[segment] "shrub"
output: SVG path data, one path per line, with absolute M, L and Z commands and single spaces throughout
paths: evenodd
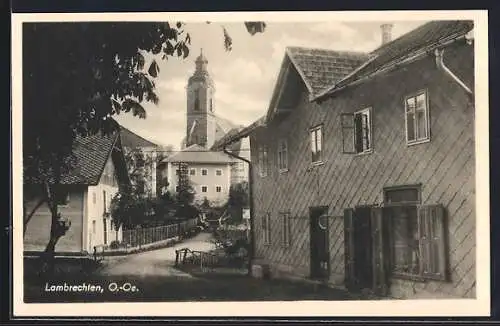
M 120 243 L 119 241 L 115 240 L 111 242 L 109 246 L 111 250 L 112 249 L 114 250 L 119 248 L 121 244 Z

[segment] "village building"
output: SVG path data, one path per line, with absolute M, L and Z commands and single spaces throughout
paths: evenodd
M 117 228 L 110 212 L 111 200 L 121 187 L 129 185 L 129 180 L 123 155 L 120 134 L 116 131 L 114 134 L 104 136 L 100 134 L 92 136 L 76 138 L 73 152 L 75 160 L 74 166 L 62 175 L 60 184 L 61 190 L 56 198 L 59 212 L 63 218 L 67 218 L 71 224 L 65 235 L 59 239 L 55 247 L 56 253 L 79 254 L 87 254 L 92 253 L 95 246 L 107 246 L 113 241 L 122 241 L 122 226 Z M 48 205 L 44 204 L 37 208 L 28 223 L 24 239 L 24 252 L 43 252 L 49 241 L 51 222 L 51 215 Z M 25 186 L 24 196 L 26 203 L 26 211 L 31 212 L 37 205 L 42 197 L 42 184 L 34 183 Z
M 121 141 L 127 163 L 127 168 L 130 175 L 138 174 L 141 178 L 132 178 L 132 181 L 136 183 L 140 180 L 140 184 L 134 184 L 131 186 L 140 187 L 140 192 L 149 197 L 156 197 L 158 188 L 157 186 L 158 168 L 158 160 L 160 153 L 158 153 L 159 145 L 152 142 L 124 127 L 120 125 L 120 131 Z
M 473 23 L 469 21 L 434 21 L 425 24 L 394 40 L 390 38 L 391 24 L 382 26 L 383 44 L 371 53 L 356 53 L 289 47 L 286 53 L 266 116 L 224 141 L 226 145 L 245 137 L 250 137 L 252 169 L 254 255 L 252 261 L 254 271 L 267 270 L 271 277 L 290 277 L 311 278 L 355 291 L 371 291 L 377 295 L 399 298 L 475 297 L 476 278 L 474 113 L 474 56 Z
M 231 182 L 231 165 L 234 163 L 235 159 L 223 153 L 214 151 L 208 151 L 204 148 L 195 144 L 190 146 L 183 151 L 178 152 L 168 157 L 162 161 L 165 167 L 163 176 L 169 180 L 168 191 L 176 194 L 179 190 L 179 174 L 184 173 L 188 176 L 190 183 L 195 193 L 195 202 L 200 204 L 207 200 L 214 206 L 220 206 L 226 203 L 228 199 Z

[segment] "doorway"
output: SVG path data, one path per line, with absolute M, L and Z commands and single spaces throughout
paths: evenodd
M 386 227 L 383 217 L 383 208 L 370 206 L 359 206 L 354 209 L 350 208 L 344 211 L 345 270 L 346 281 L 345 279 L 346 287 L 351 291 L 356 292 L 367 289 L 379 295 L 387 295 L 388 284 L 387 277 L 387 262 L 388 256 L 387 252 L 388 248 L 387 244 Z
M 310 210 L 310 266 L 311 267 L 310 274 L 312 279 L 325 280 L 329 278 L 330 272 L 329 234 L 329 223 L 327 214 L 328 210 L 328 206 L 321 206 L 319 207 L 311 207 Z

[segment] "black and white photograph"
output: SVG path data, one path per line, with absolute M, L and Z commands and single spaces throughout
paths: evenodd
M 14 313 L 25 316 L 236 315 L 257 316 L 486 315 L 490 313 L 488 115 L 488 27 L 486 11 L 204 13 L 14 14 L 12 18 L 13 52 L 13 190 L 13 237 Z

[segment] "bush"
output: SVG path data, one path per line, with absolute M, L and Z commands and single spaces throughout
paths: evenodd
M 111 250 L 112 249 L 114 250 L 119 248 L 121 244 L 119 241 L 115 240 L 111 242 L 109 246 Z

